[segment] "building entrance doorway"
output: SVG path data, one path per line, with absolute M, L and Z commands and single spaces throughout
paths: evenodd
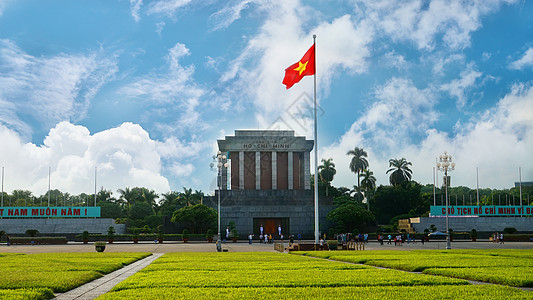
M 253 233 L 257 238 L 260 234 L 260 227 L 263 226 L 263 234 L 272 234 L 272 237 L 279 238 L 278 226 L 281 226 L 283 235 L 287 239 L 290 232 L 289 222 L 289 218 L 253 218 Z

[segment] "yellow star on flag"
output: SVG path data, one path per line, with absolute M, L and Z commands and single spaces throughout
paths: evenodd
M 306 69 L 306 68 L 308 61 L 307 61 L 304 63 L 303 64 L 300 60 L 298 67 L 293 70 L 298 71 L 299 71 L 299 75 L 301 75 Z

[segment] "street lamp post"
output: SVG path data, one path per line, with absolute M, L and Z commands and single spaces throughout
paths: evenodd
M 217 161 L 218 174 L 217 172 L 218 196 L 218 214 L 217 212 L 218 218 L 218 230 L 217 239 L 216 246 L 217 244 L 217 249 L 220 253 L 221 249 L 221 199 L 222 177 L 222 169 L 228 167 L 227 158 L 221 151 L 218 151 L 216 156 L 212 157 Z
M 455 167 L 455 163 L 452 162 L 452 156 L 447 154 L 445 150 L 444 155 L 439 156 L 439 161 L 436 165 L 438 170 L 444 171 L 445 176 L 444 184 L 445 182 L 445 194 L 446 216 L 445 214 L 446 220 L 446 249 L 451 249 L 450 236 L 448 216 L 448 198 L 447 187 L 449 184 L 448 171 L 452 171 Z

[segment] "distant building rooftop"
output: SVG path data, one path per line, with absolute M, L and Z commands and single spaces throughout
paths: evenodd
M 526 182 L 522 181 L 521 184 L 523 186 L 533 186 L 533 181 L 528 181 Z M 519 187 L 520 186 L 520 182 L 515 182 L 515 187 Z

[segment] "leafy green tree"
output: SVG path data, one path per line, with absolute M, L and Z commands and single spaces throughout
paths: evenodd
M 359 189 L 360 185 L 360 172 L 363 170 L 368 168 L 369 164 L 366 158 L 367 157 L 367 153 L 361 148 L 355 147 L 354 149 L 347 152 L 347 155 L 349 155 L 353 156 L 350 163 L 349 167 L 352 172 L 357 174 L 357 186 Z
M 98 205 L 100 205 L 101 213 L 101 217 L 104 218 L 111 218 L 115 219 L 124 217 L 123 216 L 123 212 L 122 208 L 119 204 L 111 202 L 102 202 Z
M 154 213 L 150 204 L 145 202 L 136 202 L 131 208 L 129 212 L 129 218 L 133 219 L 134 220 L 141 220 L 147 217 L 147 216 L 154 215 Z
M 201 204 L 191 206 L 187 206 L 175 211 L 171 220 L 172 222 L 180 224 L 184 227 L 190 229 L 194 233 L 205 233 L 207 229 L 211 229 L 216 227 L 217 219 L 217 211 L 205 205 Z
M 176 191 L 171 191 L 161 195 L 162 197 L 159 206 L 160 207 L 159 212 L 162 216 L 166 216 L 170 218 L 171 218 L 174 211 L 178 209 L 183 207 L 184 206 L 180 206 L 179 201 L 180 193 Z
M 389 178 L 391 185 L 398 185 L 404 182 L 411 180 L 412 170 L 408 167 L 412 165 L 412 163 L 407 161 L 404 157 L 400 159 L 389 159 L 389 169 L 386 173 L 392 172 Z
M 352 203 L 347 203 L 349 204 L 344 204 L 330 211 L 327 215 L 327 220 L 335 222 L 339 225 L 342 226 L 343 232 L 352 232 L 356 228 L 370 221 L 374 221 L 374 215 L 370 212 L 364 208 L 359 205 Z
M 416 182 L 404 182 L 403 184 L 392 186 L 380 186 L 378 187 L 374 196 L 374 201 L 373 210 L 376 214 L 376 218 L 379 224 L 388 224 L 393 217 L 404 214 L 421 215 L 429 210 L 429 199 L 421 196 L 421 185 Z
M 328 187 L 336 174 L 335 165 L 332 161 L 332 157 L 328 159 L 322 159 L 322 165 L 318 166 L 318 170 L 319 172 L 320 178 L 326 185 L 326 196 L 328 196 Z

